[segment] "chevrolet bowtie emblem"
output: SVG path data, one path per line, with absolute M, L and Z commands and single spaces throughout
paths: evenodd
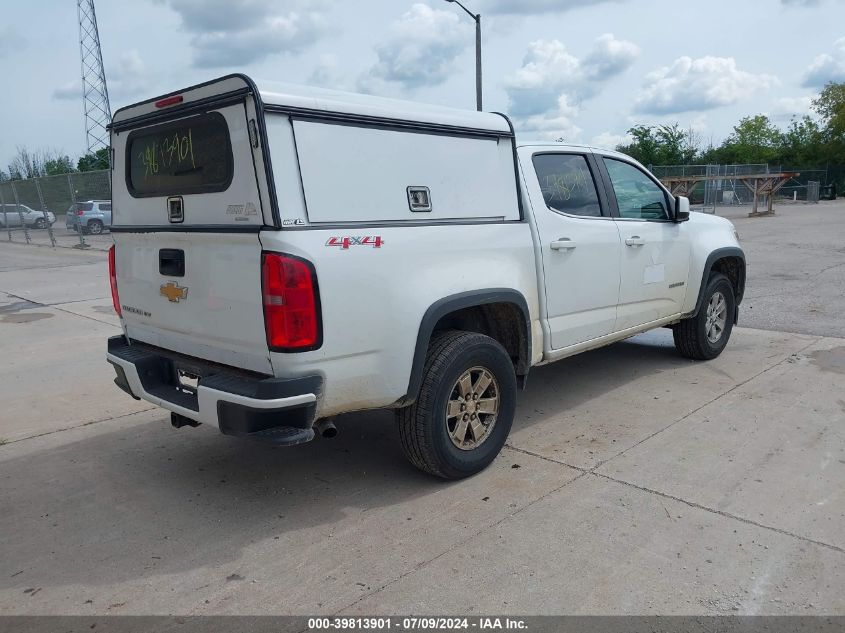
M 188 288 L 179 286 L 176 282 L 171 281 L 160 287 L 160 294 L 165 297 L 171 302 L 177 303 L 182 299 L 187 299 Z

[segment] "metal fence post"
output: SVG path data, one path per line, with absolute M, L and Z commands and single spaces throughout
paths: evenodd
M 2 190 L 2 186 L 0 186 L 0 206 L 2 204 L 4 221 L 4 225 L 7 229 L 8 235 L 8 239 L 11 243 L 12 239 L 11 229 L 8 223 L 7 211 L 6 208 L 5 199 Z
M 14 200 L 21 224 L 21 226 L 24 232 L 26 243 L 30 245 L 31 240 L 28 228 L 24 220 L 20 205 L 18 194 L 14 182 L 11 182 L 11 186 Z
M 73 182 L 72 174 L 68 171 L 67 175 L 67 179 L 72 207 L 74 214 L 76 211 L 76 194 Z M 88 246 L 85 241 L 81 227 L 77 225 L 77 231 L 79 242 L 79 244 L 74 247 L 82 249 L 89 247 Z
M 52 247 L 56 248 L 56 241 L 51 224 L 48 217 L 43 194 L 40 184 L 40 179 L 36 178 L 35 180 L 35 184 L 44 220 L 46 224 L 46 229 L 51 242 Z

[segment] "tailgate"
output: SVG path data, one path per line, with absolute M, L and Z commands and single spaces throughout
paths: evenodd
M 248 370 L 272 374 L 264 327 L 261 279 L 261 245 L 258 232 L 265 226 L 273 224 L 268 183 L 258 132 L 256 106 L 250 85 L 240 78 L 232 77 L 126 108 L 115 114 L 112 130 L 113 161 L 113 229 L 117 289 L 127 336 L 172 351 Z
M 132 339 L 199 358 L 249 370 L 272 374 L 265 334 L 261 282 L 261 249 L 257 234 L 219 233 L 121 233 L 115 236 L 115 257 L 118 292 L 127 335 Z M 178 273 L 180 267 L 184 267 L 184 275 L 164 273 Z

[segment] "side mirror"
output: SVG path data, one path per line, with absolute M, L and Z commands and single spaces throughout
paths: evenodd
M 690 203 L 688 198 L 683 196 L 675 196 L 674 222 L 683 222 L 689 220 L 690 216 Z

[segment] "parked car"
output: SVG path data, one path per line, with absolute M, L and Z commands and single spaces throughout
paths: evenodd
M 395 409 L 401 447 L 414 466 L 442 478 L 464 478 L 488 466 L 504 445 L 514 419 L 517 395 L 534 368 L 659 327 L 671 327 L 677 352 L 690 359 L 712 360 L 726 348 L 745 291 L 745 256 L 729 220 L 690 211 L 688 198 L 674 196 L 642 165 L 621 153 L 558 143 L 517 143 L 508 117 L 321 90 L 258 88 L 247 76 L 233 75 L 118 110 L 113 119 L 115 230 L 108 261 L 112 299 L 124 333 L 108 340 L 107 360 L 116 368 L 116 384 L 130 395 L 169 409 L 174 427 L 209 424 L 224 433 L 285 447 L 337 432 L 332 417 L 349 411 Z
M 6 204 L 0 206 L 0 226 L 6 227 L 8 222 L 8 227 L 22 227 L 21 220 L 27 227 L 39 229 L 45 229 L 51 226 L 55 223 L 56 219 L 55 215 L 49 211 L 44 212 L 33 209 L 25 205 Z
M 112 205 L 110 200 L 91 200 L 72 204 L 66 214 L 66 228 L 70 230 L 81 231 L 85 234 L 92 234 L 97 235 L 110 228 L 112 223 Z

